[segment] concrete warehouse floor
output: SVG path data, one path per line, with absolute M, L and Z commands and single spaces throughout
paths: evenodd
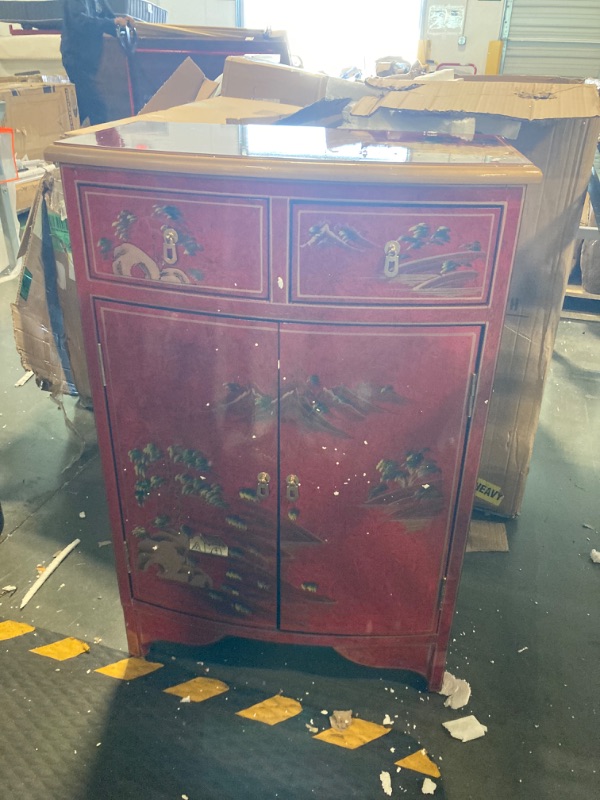
M 471 683 L 474 695 L 461 713 L 444 708 L 442 696 L 426 694 L 418 677 L 357 667 L 326 651 L 231 640 L 199 650 L 167 647 L 152 654 L 184 671 L 190 663 L 247 692 L 309 696 L 313 709 L 349 708 L 378 723 L 389 713 L 397 733 L 412 735 L 440 766 L 443 779 L 436 796 L 457 800 L 507 799 L 566 800 L 597 797 L 600 777 L 599 679 L 600 675 L 600 565 L 591 563 L 590 549 L 600 549 L 600 321 L 561 321 L 522 514 L 508 523 L 509 553 L 473 553 L 466 556 L 447 670 Z M 39 641 L 73 635 L 92 644 L 88 663 L 95 669 L 94 640 L 117 660 L 126 647 L 111 546 L 97 546 L 110 536 L 92 414 L 65 397 L 64 408 L 87 443 L 80 459 L 81 440 L 66 428 L 61 409 L 31 381 L 19 389 L 13 386 L 23 373 L 13 342 L 9 303 L 16 297 L 17 280 L 0 283 L 0 497 L 7 520 L 0 549 L 0 586 L 17 585 L 17 593 L 0 597 L 0 618 L 26 622 L 40 628 Z M 62 682 L 76 669 L 30 655 L 23 638 L 0 644 L 4 678 L 0 682 L 3 745 L 0 749 L 0 796 L 67 800 L 163 798 L 218 798 L 317 797 L 327 800 L 341 796 L 335 789 L 342 768 L 333 759 L 317 790 L 310 788 L 312 772 L 326 769 L 297 749 L 263 745 L 245 785 L 240 776 L 247 767 L 238 751 L 221 753 L 219 789 L 189 791 L 169 773 L 172 750 L 157 744 L 162 722 L 155 714 L 136 740 L 122 712 L 123 684 L 106 682 L 94 722 L 99 741 L 114 743 L 110 759 L 100 746 L 92 749 L 76 768 L 87 773 L 87 783 L 73 784 L 76 767 L 61 767 L 58 753 L 65 731 L 44 723 L 44 714 L 61 705 Z M 23 594 L 37 575 L 36 565 L 49 562 L 56 551 L 78 536 L 82 542 L 22 612 L 17 609 Z M 140 746 L 149 746 L 160 778 L 149 778 L 147 789 L 117 782 L 115 760 L 138 765 Z M 484 738 L 465 744 L 451 738 L 440 723 L 472 712 L 489 730 Z M 48 750 L 48 771 L 33 767 L 26 754 L 29 739 L 41 726 Z M 136 693 L 135 713 L 140 721 L 162 693 Z M 346 790 L 344 796 L 370 800 L 386 797 L 376 772 L 370 792 Z M 202 740 L 206 751 L 223 746 L 218 715 Z M 356 772 L 375 768 L 359 749 L 347 756 Z M 286 785 L 285 777 L 301 768 L 305 781 Z M 37 674 L 26 672 L 33 661 L 51 665 Z M 407 790 L 395 783 L 392 796 L 407 796 Z M 285 788 L 274 792 L 273 773 Z M 191 762 L 197 777 L 204 761 Z M 195 718 L 188 716 L 187 728 L 192 734 Z

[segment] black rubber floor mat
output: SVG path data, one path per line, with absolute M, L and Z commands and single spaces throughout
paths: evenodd
M 61 662 L 32 653 L 30 649 L 59 640 L 64 637 L 40 629 L 0 643 L 2 734 L 0 753 L 0 797 L 40 800 L 264 800 L 271 797 L 286 800 L 336 800 L 385 798 L 386 772 L 393 797 L 421 798 L 425 775 L 405 768 L 398 770 L 395 762 L 418 751 L 420 746 L 412 737 L 391 727 L 390 732 L 352 751 L 314 738 L 314 728 L 329 729 L 329 713 L 339 707 L 334 696 L 327 709 L 312 704 L 319 701 L 318 675 L 276 668 L 265 658 L 264 663 L 234 663 L 223 651 L 155 648 L 147 659 L 165 664 L 162 669 L 127 683 L 97 673 L 93 670 L 124 658 L 124 654 L 91 643 L 90 652 Z M 272 726 L 236 715 L 240 711 L 281 693 L 301 702 L 302 713 Z M 185 702 L 163 690 L 196 677 L 208 677 L 226 682 L 229 691 L 199 703 Z M 339 699 L 352 700 L 354 716 L 381 725 L 382 717 L 369 719 L 367 698 L 342 675 Z M 441 778 L 433 777 L 436 799 L 445 798 Z M 266 651 L 249 648 L 250 658 Z

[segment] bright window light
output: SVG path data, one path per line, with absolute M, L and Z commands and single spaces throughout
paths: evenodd
M 401 57 L 412 63 L 416 58 L 419 35 L 420 0 L 372 0 L 367 4 L 359 6 L 337 0 L 244 0 L 244 26 L 251 28 L 268 28 L 287 31 L 292 54 L 300 58 L 303 66 L 310 71 L 320 71 L 336 76 L 355 66 L 366 76 L 375 74 L 375 59 L 388 56 Z

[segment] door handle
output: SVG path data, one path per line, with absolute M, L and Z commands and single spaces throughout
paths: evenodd
M 260 500 L 268 497 L 269 493 L 270 475 L 265 472 L 260 472 L 257 477 L 257 496 Z
M 299 495 L 299 491 L 300 483 L 298 476 L 293 474 L 289 474 L 286 479 L 286 496 L 287 500 L 294 502 L 298 499 Z

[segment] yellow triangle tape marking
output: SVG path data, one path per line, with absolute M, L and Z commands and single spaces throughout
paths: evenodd
M 425 775 L 437 778 L 441 777 L 440 771 L 436 764 L 429 758 L 425 749 L 422 749 L 394 763 L 395 765 L 415 771 Z
M 277 695 L 266 700 L 238 712 L 237 715 L 269 725 L 274 725 L 300 714 L 302 710 L 301 704 L 297 700 Z
M 23 623 L 8 620 L 6 621 L 0 622 L 0 641 L 2 641 L 18 637 L 35 630 L 35 628 L 30 625 Z
M 131 680 L 142 677 L 155 671 L 164 666 L 162 663 L 148 662 L 142 658 L 133 657 L 120 660 L 94 671 L 120 680 Z
M 202 678 L 195 678 L 181 684 L 165 689 L 164 692 L 183 698 L 189 698 L 191 702 L 202 702 L 210 698 L 221 694 L 228 691 L 229 686 L 221 681 L 216 679 Z
M 88 644 L 72 637 L 69 637 L 51 644 L 30 650 L 32 652 L 45 657 L 51 658 L 55 660 L 62 661 L 75 657 L 83 653 L 89 652 L 90 648 Z
M 314 738 L 332 744 L 349 749 L 356 749 L 388 733 L 390 728 L 360 719 L 353 719 L 349 727 L 343 731 L 338 731 L 332 728 L 322 732 L 313 737 Z

